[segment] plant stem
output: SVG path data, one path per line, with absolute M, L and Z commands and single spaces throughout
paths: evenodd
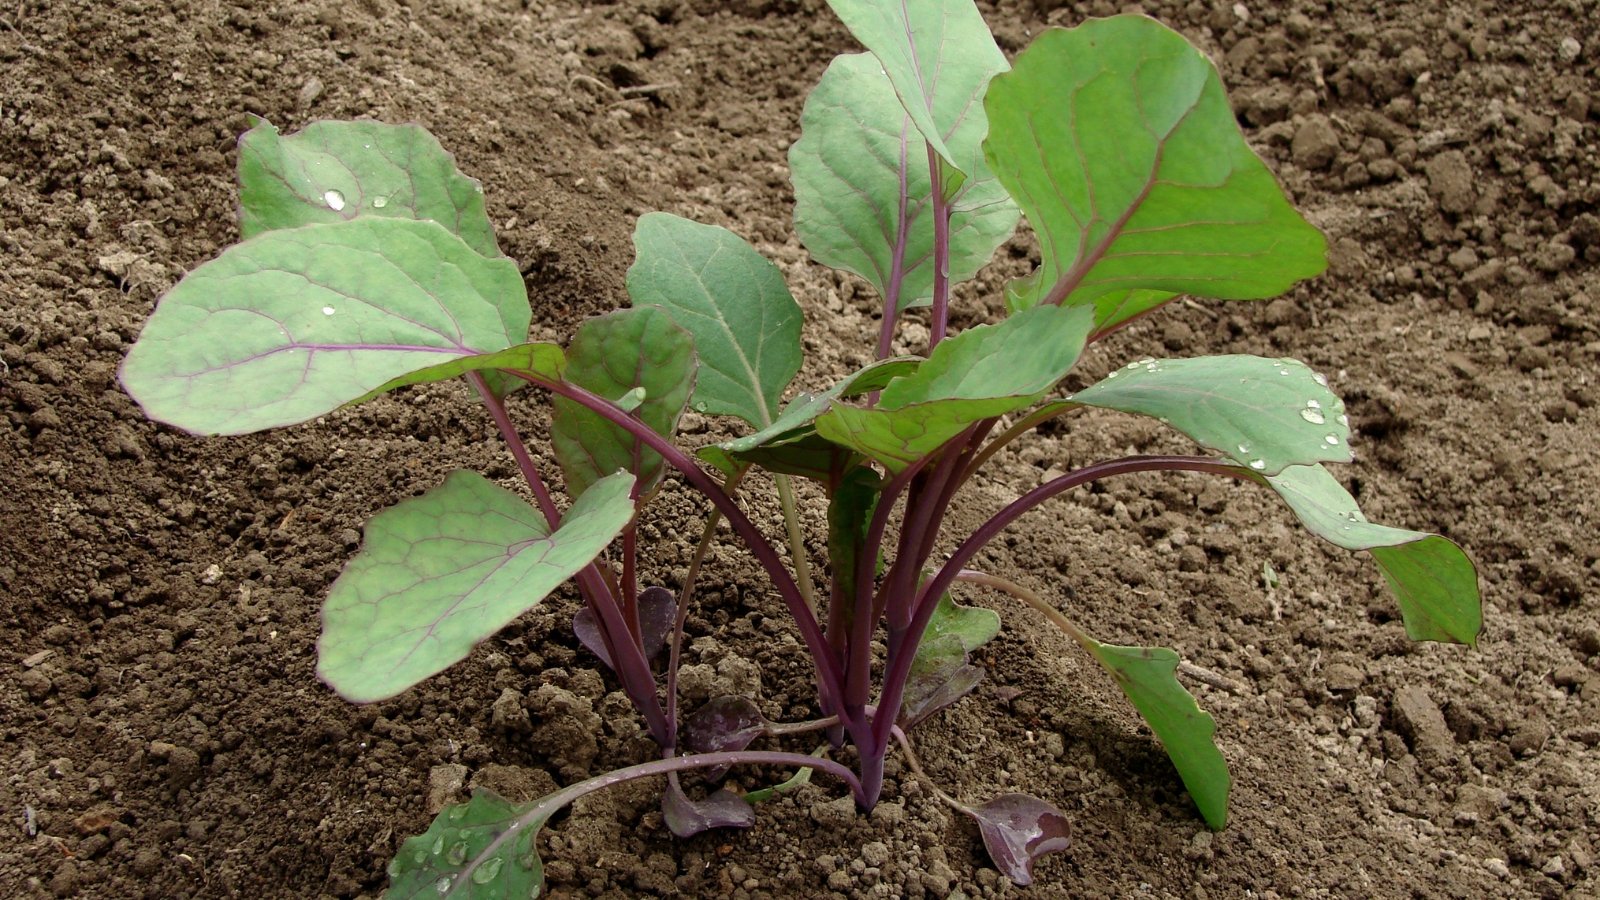
M 542 798 L 514 819 L 457 874 L 440 895 L 443 899 L 453 896 L 459 886 L 472 887 L 474 873 L 490 859 L 496 858 L 502 847 L 519 838 L 525 829 L 542 827 L 557 811 L 589 793 L 632 780 L 695 769 L 744 764 L 817 769 L 841 779 L 859 796 L 860 784 L 852 771 L 836 761 L 800 753 L 746 750 L 717 752 L 660 759 L 612 771 L 564 788 Z
M 931 197 L 934 232 L 933 259 L 934 272 L 929 349 L 930 353 L 945 336 L 948 322 L 950 231 L 951 209 L 943 194 L 940 159 L 932 145 L 927 144 L 927 153 L 932 191 Z
M 787 537 L 793 561 L 796 581 L 807 607 L 815 618 L 817 608 L 808 552 L 805 546 L 795 501 L 792 479 L 785 474 L 774 474 L 774 480 L 776 484 L 785 523 Z
M 897 214 L 897 232 L 889 279 L 885 289 L 885 303 L 877 350 L 877 359 L 887 359 L 890 355 L 898 317 L 900 297 L 904 275 L 904 265 L 909 233 L 908 208 L 909 199 L 908 176 L 909 161 L 908 156 L 910 123 L 909 119 L 903 122 L 900 143 L 899 188 Z M 869 398 L 869 405 L 875 404 L 878 392 L 874 391 Z
M 734 500 L 689 457 L 669 441 L 613 403 L 582 388 L 563 381 L 553 381 L 534 373 L 513 371 L 513 375 L 577 402 L 633 434 L 681 472 L 687 481 L 720 509 L 769 575 L 797 625 L 818 670 L 819 678 L 838 696 L 843 696 L 843 677 L 840 668 L 827 649 L 828 645 L 818 621 L 806 605 L 804 597 L 776 551 Z
M 976 453 L 961 474 L 960 481 L 966 483 L 994 455 L 1020 437 L 1046 421 L 1068 412 L 1083 408 L 1082 406 L 1058 401 L 1051 401 L 1008 427 Z
M 511 420 L 504 404 L 490 389 L 482 374 L 478 372 L 467 372 L 466 379 L 476 390 L 484 402 L 532 492 L 550 528 L 554 530 L 559 525 L 560 515 L 546 486 L 517 429 Z

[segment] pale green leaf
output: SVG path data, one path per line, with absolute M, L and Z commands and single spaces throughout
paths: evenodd
M 1475 567 L 1458 546 L 1442 536 L 1369 523 L 1361 513 L 1354 499 L 1323 466 L 1293 466 L 1262 480 L 1279 493 L 1309 531 L 1345 549 L 1370 550 L 1396 597 L 1408 633 L 1413 639 L 1455 642 L 1474 645 L 1481 628 L 1481 599 Z
M 990 167 L 1022 208 L 1042 244 L 1042 271 L 1015 292 L 1011 303 L 1022 308 L 1042 301 L 1098 305 L 1107 294 L 1120 299 L 1101 311 L 1097 332 L 1161 302 L 1155 293 L 1120 297 L 1130 289 L 1228 299 L 1257 299 L 1275 296 L 1325 268 L 1326 240 L 1293 210 L 1270 171 L 1244 142 L 1213 64 L 1179 35 L 1147 17 L 1121 16 L 1089 22 L 1071 30 L 1047 30 L 1017 59 L 1013 71 L 995 78 L 985 101 L 991 131 L 985 145 Z
M 513 493 L 470 471 L 454 471 L 440 487 L 381 512 L 368 524 L 364 546 L 333 585 L 324 606 L 317 673 L 342 696 L 359 703 L 389 698 L 464 658 L 474 646 L 528 610 L 593 559 L 621 532 L 633 515 L 632 475 L 621 471 L 595 483 L 569 510 L 552 534 L 542 514 Z
M 696 411 L 738 417 L 758 428 L 771 424 L 778 414 L 781 394 L 801 366 L 801 313 L 777 268 L 732 232 L 663 213 L 649 213 L 639 218 L 634 235 L 637 258 L 627 275 L 627 288 L 634 306 L 661 305 L 692 336 L 700 366 L 692 402 Z
M 1155 417 L 1207 448 L 1221 452 L 1262 474 L 1275 474 L 1288 466 L 1350 461 L 1349 430 L 1343 402 L 1326 387 L 1326 380 L 1299 361 L 1238 355 L 1183 359 L 1141 360 L 1112 371 L 1107 378 L 1069 398 L 1074 403 Z
M 809 96 L 801 120 L 801 137 L 790 148 L 789 159 L 795 194 L 795 229 L 804 244 L 818 262 L 862 276 L 901 309 L 930 303 L 933 289 L 933 207 L 926 145 L 905 114 L 877 60 L 869 54 L 837 56 Z M 974 102 L 964 108 L 947 138 L 970 176 L 948 169 L 944 184 L 950 198 L 949 283 L 957 284 L 974 276 L 1013 231 L 1020 212 L 982 159 L 981 142 L 987 130 L 981 104 Z
M 361 217 L 349 222 L 270 231 L 237 245 L 192 272 L 163 297 L 122 366 L 122 383 L 151 418 L 198 433 L 237 434 L 305 421 L 436 366 L 506 349 L 526 339 L 530 314 L 520 273 L 508 259 L 483 257 L 435 222 Z
M 696 368 L 692 338 L 660 307 L 635 307 L 589 319 L 580 326 L 568 349 L 566 380 L 608 400 L 618 401 L 642 390 L 631 414 L 663 436 L 672 436 L 691 393 Z M 622 468 L 634 473 L 638 480 L 637 490 L 641 495 L 653 489 L 663 475 L 664 462 L 658 453 L 643 446 L 635 436 L 574 401 L 558 396 L 553 401 L 551 441 L 566 478 L 568 493 L 577 498 L 594 482 Z
M 1219 830 L 1225 826 L 1231 782 L 1225 760 L 1213 741 L 1215 723 L 1211 716 L 1200 709 L 1191 694 L 1178 682 L 1174 674 L 1180 660 L 1177 654 L 1168 648 L 1128 647 L 1103 644 L 1081 635 L 1080 643 L 1111 673 L 1127 697 L 1156 734 L 1209 827 Z
M 241 187 L 241 234 L 247 239 L 267 231 L 372 216 L 436 221 L 484 256 L 501 257 L 485 207 L 481 184 L 458 171 L 454 159 L 432 135 L 418 125 L 391 125 L 369 121 L 319 121 L 286 138 L 266 120 L 256 119 L 253 128 L 240 139 L 238 175 Z

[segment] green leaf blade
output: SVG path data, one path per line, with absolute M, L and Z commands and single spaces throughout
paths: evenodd
M 440 487 L 381 512 L 368 523 L 365 545 L 332 587 L 324 607 L 317 674 L 344 697 L 360 703 L 389 698 L 465 657 L 472 648 L 533 606 L 596 557 L 633 517 L 632 475 L 621 471 L 594 484 L 571 508 L 553 534 L 540 513 L 517 496 L 471 471 L 454 471 Z
M 1326 268 L 1326 239 L 1293 210 L 1270 172 L 1244 141 L 1213 65 L 1180 35 L 1143 16 L 1121 16 L 1042 34 L 1007 73 L 995 78 L 985 102 L 991 129 L 985 145 L 988 161 L 1040 236 L 1045 255 L 1038 276 L 1015 289 L 1010 302 L 1019 309 L 1047 300 L 1074 305 L 1097 303 L 1100 297 L 1133 289 L 1225 299 L 1258 299 L 1275 296 Z M 1147 294 L 1138 303 L 1114 303 L 1096 324 L 1102 331 L 1158 302 Z
M 674 323 L 670 315 L 656 306 L 620 310 L 583 322 L 569 347 L 565 379 L 608 400 L 617 401 L 641 389 L 644 395 L 631 414 L 667 438 L 673 434 L 693 388 L 696 367 L 692 337 Z M 641 494 L 651 491 L 664 475 L 664 460 L 630 433 L 574 401 L 558 397 L 553 402 L 551 441 L 566 478 L 569 495 L 577 498 L 595 482 L 620 469 L 632 471 L 638 479 L 637 491 Z
M 817 262 L 862 276 L 886 299 L 893 294 L 900 309 L 929 304 L 933 288 L 933 219 L 926 143 L 910 123 L 881 65 L 870 53 L 836 57 L 806 101 L 801 134 L 788 153 L 796 201 L 794 217 L 797 233 Z M 981 142 L 988 129 L 980 104 L 975 101 L 963 109 L 947 140 L 967 169 L 950 193 L 949 283 L 958 284 L 974 276 L 1013 232 L 1020 212 L 982 159 Z
M 1158 418 L 1205 447 L 1220 452 L 1262 474 L 1276 474 L 1288 466 L 1350 461 L 1348 422 L 1343 402 L 1326 387 L 1326 380 L 1299 361 L 1238 355 L 1182 359 L 1142 360 L 1111 372 L 1106 379 L 1070 397 L 1074 403 Z
M 1309 531 L 1347 550 L 1370 550 L 1395 595 L 1408 635 L 1416 640 L 1447 641 L 1474 646 L 1482 627 L 1481 598 L 1475 566 L 1457 545 L 1441 536 L 1367 522 L 1352 496 L 1322 466 L 1295 466 L 1262 480 L 1279 493 Z
M 852 33 L 876 58 L 917 132 L 951 166 L 969 176 L 974 173 L 972 156 L 946 140 L 977 106 L 993 76 L 1007 68 L 1007 63 L 972 0 L 919 0 L 913 3 L 895 3 L 878 0 L 829 0 L 829 5 Z
M 1114 646 L 1100 643 L 1082 635 L 1079 641 L 1113 676 L 1121 689 L 1157 736 L 1208 826 L 1217 831 L 1225 827 L 1231 782 L 1226 763 L 1214 742 L 1215 720 L 1198 706 L 1192 695 L 1174 677 L 1180 657 L 1168 648 Z
M 780 395 L 799 370 L 801 313 L 777 268 L 732 232 L 663 213 L 649 213 L 639 218 L 634 235 L 637 257 L 627 276 L 627 288 L 634 306 L 659 305 L 692 336 L 701 367 L 692 400 L 697 411 L 738 417 L 758 428 L 768 426 L 778 416 Z
M 458 236 L 482 256 L 501 257 L 485 207 L 481 184 L 458 171 L 453 158 L 427 130 L 415 125 L 391 125 L 368 121 L 320 121 L 287 138 L 266 120 L 257 120 L 255 126 L 241 138 L 238 175 L 241 187 L 241 234 L 247 239 L 267 231 L 372 216 L 435 221 Z
M 535 840 L 545 821 L 522 822 L 538 803 L 516 805 L 487 790 L 476 790 L 468 802 L 447 807 L 438 814 L 425 832 L 407 839 L 388 866 L 390 885 L 384 896 L 385 900 L 450 900 L 519 900 L 541 896 L 545 877 Z
M 235 246 L 189 274 L 162 299 L 121 367 L 122 382 L 151 418 L 197 433 L 238 434 L 309 420 L 427 368 L 505 349 L 525 339 L 530 315 L 520 274 L 509 260 L 482 257 L 436 223 L 364 217 L 350 222 L 271 231 Z

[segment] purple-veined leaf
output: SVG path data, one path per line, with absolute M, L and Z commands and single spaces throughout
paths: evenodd
M 684 793 L 676 773 L 668 775 L 668 786 L 662 797 L 663 820 L 675 836 L 682 839 L 716 828 L 749 828 L 755 823 L 755 809 L 737 794 L 726 788 L 720 788 L 701 800 L 693 800 Z
M 946 594 L 941 596 L 917 649 L 906 685 L 900 718 L 902 727 L 908 730 L 934 713 L 956 702 L 977 687 L 983 674 L 981 669 L 969 663 L 970 654 L 999 634 L 1000 618 L 994 611 L 983 608 L 959 606 Z
M 961 810 L 977 822 L 986 850 L 999 871 L 1017 885 L 1026 886 L 1033 882 L 1033 864 L 1043 855 L 1064 850 L 1069 846 L 1070 824 L 1065 815 L 1053 805 L 1030 795 L 1019 793 L 1006 793 L 998 796 L 979 806 L 961 806 Z
M 365 217 L 346 222 L 270 231 L 232 247 L 192 272 L 162 298 L 121 368 L 122 383 L 151 418 L 202 434 L 241 434 L 308 420 L 387 388 L 486 365 L 485 357 L 524 341 L 530 316 L 521 276 L 509 259 L 484 257 L 435 222 Z M 559 352 L 529 360 L 559 369 Z
M 754 702 L 747 697 L 726 695 L 713 698 L 701 707 L 685 721 L 683 732 L 683 746 L 692 753 L 704 753 L 744 749 L 765 731 L 767 721 Z
M 677 601 L 673 593 L 659 586 L 651 586 L 639 593 L 638 604 L 643 654 L 646 660 L 652 660 L 665 648 L 667 637 L 675 623 Z M 587 605 L 578 610 L 573 619 L 573 629 L 581 644 L 610 668 L 614 667 L 593 612 Z
M 464 658 L 476 645 L 531 608 L 600 553 L 633 517 L 632 475 L 622 471 L 598 482 L 569 509 L 553 533 L 540 513 L 516 495 L 471 471 L 454 471 L 440 487 L 378 513 L 367 525 L 365 544 L 331 588 L 323 609 L 323 630 L 318 645 L 318 675 L 344 697 L 357 702 L 371 702 L 392 696 Z
M 538 803 L 514 804 L 487 790 L 477 790 L 468 802 L 447 807 L 439 813 L 425 832 L 407 839 L 387 867 L 390 883 L 383 900 L 522 900 L 540 896 L 545 882 L 536 839 L 545 821 L 520 821 Z
M 995 78 L 985 99 L 990 129 L 985 145 L 988 162 L 1038 234 L 1043 251 L 1041 271 L 1009 292 L 1013 310 L 1045 301 L 1097 307 L 1097 333 L 1181 293 L 1220 299 L 1255 299 L 1275 296 L 1326 268 L 1326 239 L 1293 210 L 1270 171 L 1244 142 L 1214 66 L 1180 35 L 1144 16 L 1120 16 L 1042 33 L 1016 60 L 1012 71 Z

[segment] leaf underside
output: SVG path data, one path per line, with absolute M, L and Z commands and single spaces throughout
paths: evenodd
M 200 434 L 239 434 L 305 421 L 443 364 L 475 365 L 469 358 L 503 350 L 526 339 L 530 314 L 520 273 L 508 259 L 483 257 L 435 222 L 360 217 L 354 221 L 270 231 L 236 245 L 192 272 L 162 298 L 121 368 L 122 383 L 151 418 Z
M 1177 33 L 1144 16 L 1119 16 L 1043 33 L 1017 59 L 1013 70 L 994 79 L 985 101 L 991 131 L 985 145 L 989 165 L 1024 211 L 1042 246 L 1041 272 L 1009 293 L 1012 309 L 1026 308 L 1044 300 L 1097 307 L 1097 333 L 1181 293 L 1220 299 L 1257 299 L 1275 296 L 1325 268 L 1326 240 L 1291 207 L 1270 171 L 1248 147 L 1229 108 L 1219 76 L 1210 62 Z M 1127 295 L 1131 289 L 1160 293 Z
M 323 608 L 323 632 L 318 644 L 318 674 L 342 696 L 360 703 L 389 698 L 465 657 L 476 644 L 500 630 L 594 559 L 632 518 L 631 474 L 620 472 L 599 481 L 573 505 L 553 534 L 541 514 L 518 496 L 475 473 L 463 470 L 452 473 L 441 486 L 380 513 L 368 523 L 365 545 L 333 585 Z

